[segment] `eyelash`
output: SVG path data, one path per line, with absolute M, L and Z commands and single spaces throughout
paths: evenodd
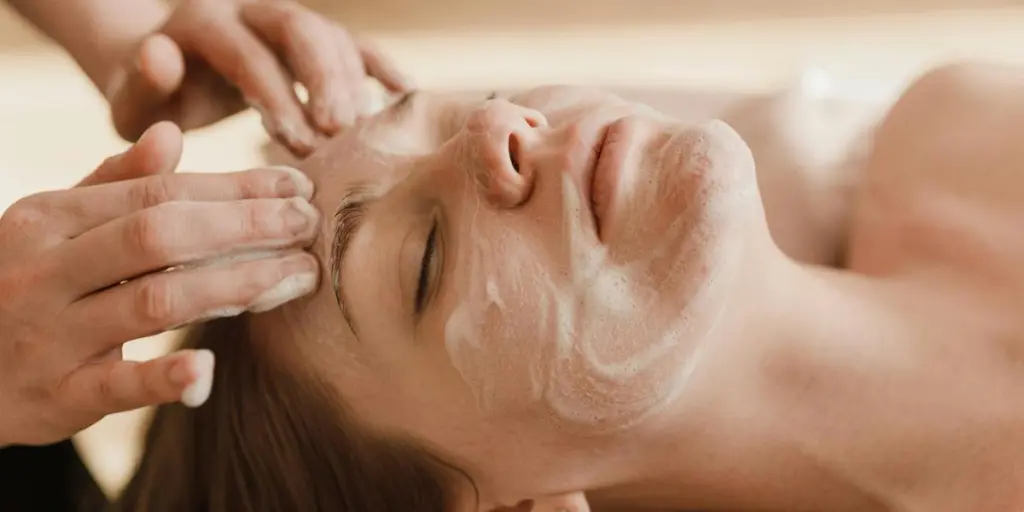
M 488 94 L 487 100 L 493 100 L 497 98 L 498 96 L 496 91 L 492 91 L 489 96 Z
M 427 239 L 421 263 L 421 266 L 415 298 L 415 312 L 418 314 L 423 311 L 424 303 L 426 298 L 428 282 L 430 277 L 429 273 L 431 264 L 435 253 L 438 224 L 435 219 Z

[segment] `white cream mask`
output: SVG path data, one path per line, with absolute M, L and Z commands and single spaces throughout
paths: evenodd
M 696 189 L 679 176 L 658 181 L 667 184 L 642 195 L 625 189 L 636 185 L 622 181 L 619 196 L 630 197 L 629 204 L 616 205 L 618 218 L 628 219 L 677 195 L 689 205 L 655 237 L 638 229 L 634 236 L 647 239 L 644 256 L 624 263 L 613 262 L 606 247 L 590 237 L 581 221 L 579 189 L 568 174 L 561 175 L 561 204 L 564 240 L 568 240 L 566 262 L 552 263 L 534 253 L 529 230 L 480 230 L 478 215 L 493 215 L 470 183 L 465 193 L 462 241 L 455 256 L 461 280 L 453 309 L 445 324 L 445 344 L 454 366 L 460 372 L 484 414 L 501 415 L 542 406 L 559 422 L 594 431 L 627 429 L 675 399 L 684 390 L 689 375 L 699 362 L 703 340 L 709 337 L 724 309 L 729 282 L 734 277 L 743 237 L 725 236 L 738 214 L 757 201 L 751 162 L 739 162 L 727 152 L 738 148 L 728 147 L 709 180 L 705 178 Z M 723 140 L 740 140 L 726 125 L 714 121 L 704 128 L 709 137 L 697 137 L 688 155 L 678 150 L 687 144 L 667 144 L 661 154 L 640 156 L 675 165 L 655 165 L 664 174 L 707 165 L 709 151 L 722 152 L 722 147 L 708 149 Z M 713 135 L 724 129 L 732 133 L 722 138 Z

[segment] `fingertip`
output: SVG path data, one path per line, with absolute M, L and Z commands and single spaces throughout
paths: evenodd
M 340 121 L 340 117 L 337 112 L 340 107 L 336 95 L 328 99 L 326 92 L 321 94 L 311 97 L 308 103 L 312 118 L 320 131 L 326 135 L 333 135 L 341 129 L 342 125 Z
M 111 106 L 113 121 L 119 135 L 130 141 L 138 141 L 141 133 L 155 119 L 167 115 L 161 110 L 170 97 L 179 91 L 185 77 L 185 64 L 184 55 L 178 44 L 164 34 L 156 33 L 146 37 L 135 52 L 131 61 L 124 64 L 106 91 L 106 96 Z
M 298 196 L 307 200 L 311 200 L 315 191 L 313 181 L 301 171 L 293 167 L 281 165 L 269 166 L 268 169 L 280 171 L 286 173 L 289 181 L 287 184 L 291 186 L 294 190 L 287 187 L 283 184 L 278 187 L 282 196 L 287 197 Z
M 315 145 L 316 135 L 313 129 L 307 125 L 300 109 L 298 118 L 272 112 L 263 106 L 262 102 L 252 99 L 247 99 L 246 103 L 259 114 L 265 131 L 273 138 L 287 147 L 292 154 L 300 157 L 304 157 L 311 153 Z
M 183 82 L 185 74 L 185 64 L 183 52 L 174 40 L 162 33 L 155 33 L 146 38 L 139 48 L 137 56 L 136 67 L 147 86 L 160 96 L 167 96 L 177 91 Z
M 159 121 L 145 130 L 140 138 L 140 144 L 147 139 L 154 139 L 164 141 L 180 142 L 183 137 L 182 132 L 178 125 L 170 121 Z
M 134 166 L 139 174 L 144 175 L 163 174 L 173 172 L 180 161 L 183 149 L 183 134 L 177 125 L 169 121 L 161 121 L 148 128 L 142 135 L 139 140 L 129 151 L 132 155 L 133 161 L 127 164 Z
M 205 349 L 195 350 L 191 355 L 189 368 L 193 378 L 183 391 L 181 395 L 180 402 L 187 407 L 196 408 L 204 404 L 211 394 L 214 374 L 215 358 L 212 351 Z
M 271 128 L 267 130 L 281 141 L 296 155 L 302 157 L 306 157 L 315 149 L 316 133 L 303 121 L 294 121 L 281 119 L 276 123 L 266 124 L 264 125 Z

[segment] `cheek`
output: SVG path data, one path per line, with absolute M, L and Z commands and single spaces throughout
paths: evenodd
M 538 401 L 541 396 L 550 347 L 545 341 L 546 314 L 549 308 L 545 303 L 542 291 L 552 286 L 546 279 L 536 242 L 511 229 L 492 229 L 484 236 L 464 237 L 456 258 L 458 269 L 453 270 L 447 310 L 451 312 L 442 324 L 445 348 L 453 365 L 472 393 L 477 406 L 483 414 L 511 413 Z

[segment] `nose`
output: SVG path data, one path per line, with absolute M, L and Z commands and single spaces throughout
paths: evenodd
M 468 116 L 463 129 L 466 143 L 472 156 L 467 163 L 468 169 L 484 198 L 498 208 L 513 208 L 523 203 L 529 197 L 533 183 L 533 171 L 528 149 L 538 136 L 538 128 L 547 127 L 547 119 L 539 112 L 512 104 L 502 99 L 494 99 L 487 102 Z

